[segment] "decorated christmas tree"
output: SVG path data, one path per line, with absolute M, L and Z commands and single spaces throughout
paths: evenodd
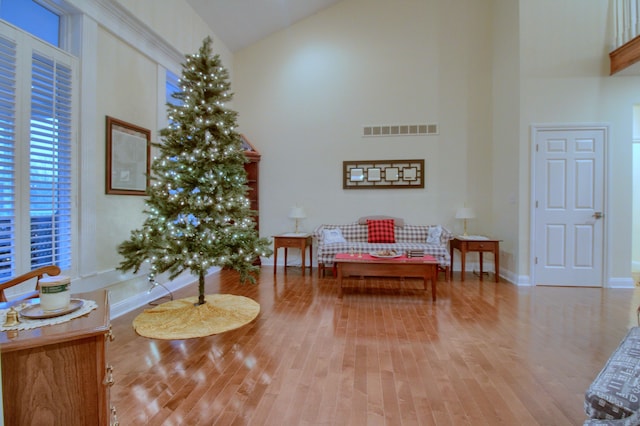
M 120 244 L 117 251 L 125 258 L 119 266 L 120 270 L 137 272 L 145 260 L 150 263 L 149 279 L 168 271 L 171 279 L 188 270 L 199 278 L 199 305 L 205 303 L 204 278 L 208 270 L 214 266 L 230 268 L 238 271 L 242 282 L 255 282 L 254 274 L 260 270 L 254 263 L 258 256 L 271 256 L 270 241 L 259 237 L 247 193 L 247 178 L 244 166 L 246 159 L 242 150 L 240 136 L 235 132 L 237 113 L 224 106 L 232 97 L 227 71 L 221 64 L 219 55 L 212 56 L 211 39 L 207 37 L 198 53 L 186 56 L 181 78 L 181 90 L 174 95 L 180 105 L 167 104 L 170 126 L 160 132 L 162 143 L 153 145 L 159 149 L 159 155 L 153 161 L 151 168 L 151 184 L 147 191 L 148 197 L 145 210 L 147 217 L 141 229 L 132 230 L 130 239 Z

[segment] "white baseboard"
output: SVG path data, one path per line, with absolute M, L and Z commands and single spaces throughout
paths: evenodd
M 635 288 L 635 283 L 632 277 L 610 277 L 607 284 L 608 288 Z
M 110 310 L 111 318 L 116 318 L 129 312 L 139 308 L 163 296 L 167 295 L 167 291 L 162 286 L 158 286 L 149 291 L 144 291 L 133 296 L 127 298 L 119 302 L 112 304 Z M 190 284 L 194 283 L 195 276 L 186 273 L 179 276 L 172 281 L 163 284 L 169 291 L 173 292 Z M 207 277 L 220 272 L 221 268 L 212 268 L 207 275 Z
M 515 275 L 512 271 L 508 271 L 502 270 L 500 276 L 505 280 L 514 285 L 519 286 L 530 286 L 531 284 L 529 275 Z

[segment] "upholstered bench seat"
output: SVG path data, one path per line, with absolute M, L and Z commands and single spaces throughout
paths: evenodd
M 589 419 L 584 425 L 629 424 L 640 424 L 637 418 L 640 407 L 640 327 L 632 327 L 614 352 L 588 389 L 585 396 L 585 412 L 592 419 L 601 419 L 606 422 L 598 422 Z M 607 423 L 606 420 L 614 420 L 622 418 L 626 421 Z M 633 423 L 633 418 L 637 419 Z

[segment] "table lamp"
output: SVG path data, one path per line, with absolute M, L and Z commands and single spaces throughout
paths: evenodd
M 306 215 L 303 208 L 302 207 L 294 206 L 291 210 L 288 217 L 295 220 L 295 233 L 298 234 L 298 230 L 299 220 L 302 219 L 306 218 Z
M 464 232 L 463 236 L 468 236 L 467 231 L 467 220 L 475 218 L 475 213 L 472 208 L 466 207 L 462 207 L 464 208 L 459 208 L 456 213 L 456 219 L 463 219 L 464 223 Z

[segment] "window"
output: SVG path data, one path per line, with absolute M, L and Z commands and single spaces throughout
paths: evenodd
M 167 70 L 166 73 L 166 103 L 172 104 L 177 106 L 181 105 L 181 101 L 177 99 L 172 96 L 173 94 L 181 91 L 179 83 L 179 77 Z
M 2 0 L 0 3 L 0 17 L 16 26 L 37 37 L 57 47 L 60 47 L 60 16 L 36 2 L 32 0 L 28 1 L 22 0 Z
M 72 71 L 70 67 L 34 52 L 32 59 L 32 79 L 30 137 L 30 208 L 31 230 L 31 268 L 49 264 L 56 264 L 63 270 L 70 269 L 71 245 L 71 149 Z
M 78 65 L 74 57 L 21 31 L 0 22 L 0 280 L 46 264 L 56 264 L 63 270 L 71 270 L 73 219 L 72 209 L 73 185 L 72 149 L 74 144 L 74 83 Z M 8 6 L 29 2 L 21 0 L 8 1 L 2 0 L 0 14 L 4 19 Z M 55 22 L 56 45 L 59 22 L 59 17 Z

